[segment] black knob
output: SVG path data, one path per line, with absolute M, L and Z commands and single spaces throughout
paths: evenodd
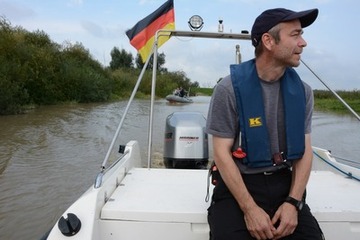
M 68 212 L 66 220 L 63 216 L 59 219 L 58 226 L 58 227 L 62 234 L 66 236 L 73 236 L 77 234 L 80 230 L 81 226 L 81 222 L 79 218 L 74 214 L 73 213 L 69 213 Z

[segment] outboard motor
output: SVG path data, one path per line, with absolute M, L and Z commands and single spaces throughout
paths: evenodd
M 205 132 L 206 119 L 200 112 L 174 112 L 167 117 L 166 122 L 165 134 L 164 151 L 164 163 L 166 168 L 194 168 L 198 169 L 203 168 L 207 168 L 209 154 L 208 151 L 208 136 Z

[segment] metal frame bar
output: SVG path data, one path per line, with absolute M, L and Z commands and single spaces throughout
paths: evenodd
M 162 29 L 156 32 L 153 48 L 153 52 L 154 56 L 153 61 L 152 84 L 151 97 L 150 116 L 149 121 L 148 149 L 148 153 L 147 166 L 149 168 L 151 167 L 152 147 L 152 143 L 153 121 L 153 117 L 155 97 L 156 81 L 157 63 L 158 45 L 158 41 L 159 37 L 164 36 L 188 37 L 199 38 L 227 39 L 240 40 L 251 40 L 251 35 L 244 33 L 245 34 L 229 33 L 208 32 L 188 31 L 182 31 Z

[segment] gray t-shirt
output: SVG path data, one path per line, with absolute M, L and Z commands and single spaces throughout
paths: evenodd
M 214 90 L 210 104 L 208 114 L 206 128 L 207 133 L 218 137 L 235 139 L 232 151 L 236 150 L 238 146 L 239 124 L 239 120 L 235 96 L 230 75 L 221 80 L 217 85 Z M 280 89 L 280 81 L 268 82 L 264 81 L 260 81 L 263 95 L 267 128 L 269 134 L 272 154 L 286 151 L 286 142 L 284 120 L 283 104 Z M 306 98 L 305 129 L 305 133 L 311 133 L 311 121 L 313 109 L 313 93 L 311 87 L 303 81 Z

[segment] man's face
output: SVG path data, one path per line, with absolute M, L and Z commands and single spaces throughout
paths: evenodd
M 299 20 L 294 20 L 292 21 L 280 23 L 280 41 L 274 46 L 273 51 L 273 55 L 275 59 L 281 64 L 286 66 L 295 67 L 299 66 L 300 62 L 300 54 L 302 53 L 303 49 L 307 44 L 305 40 L 303 39 L 302 35 L 303 31 Z

